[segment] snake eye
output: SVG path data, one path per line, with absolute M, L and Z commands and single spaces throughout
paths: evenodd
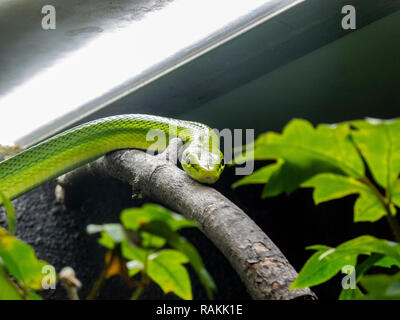
M 191 165 L 191 162 L 189 157 L 185 159 L 185 162 L 187 165 Z

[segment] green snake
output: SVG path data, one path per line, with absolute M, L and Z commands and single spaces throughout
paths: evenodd
M 179 137 L 184 143 L 184 148 L 180 160 L 182 167 L 190 177 L 202 183 L 213 183 L 217 181 L 224 167 L 223 156 L 219 148 L 219 140 L 215 132 L 207 126 L 200 123 L 150 115 L 134 114 L 127 114 L 98 119 L 78 126 L 61 133 L 34 146 L 0 163 L 0 189 L 8 198 L 13 199 L 21 195 L 45 182 L 92 161 L 113 150 L 132 148 L 145 150 L 162 151 L 173 137 Z M 160 143 L 161 132 L 164 136 L 166 144 Z M 159 143 L 153 141 L 160 139 Z

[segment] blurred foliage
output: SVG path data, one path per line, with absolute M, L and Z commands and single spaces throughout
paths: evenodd
M 108 249 L 105 258 L 105 267 L 89 294 L 88 299 L 95 299 L 105 281 L 112 276 L 120 276 L 134 291 L 131 299 L 137 299 L 145 287 L 154 281 L 166 293 L 172 292 L 182 299 L 191 300 L 192 296 L 191 280 L 186 266 L 189 263 L 197 274 L 211 300 L 216 287 L 211 276 L 205 268 L 201 258 L 194 246 L 178 233 L 181 228 L 196 227 L 196 223 L 187 219 L 160 206 L 152 204 L 147 204 L 139 208 L 126 209 L 121 214 L 122 224 L 87 225 L 87 230 L 89 234 L 100 233 L 99 243 Z M 42 299 L 34 291 L 46 289 L 55 284 L 57 277 L 48 275 L 49 267 L 54 269 L 51 265 L 37 258 L 32 247 L 13 236 L 16 224 L 15 213 L 12 203 L 4 194 L 0 192 L 7 215 L 7 220 L 9 231 L 0 227 L 0 300 L 21 300 Z M 66 284 L 66 290 L 76 290 Z
M 16 145 L 12 146 L 6 146 L 0 145 L 0 161 L 4 160 L 22 151 L 23 149 Z
M 132 299 L 138 299 L 143 289 L 153 281 L 158 284 L 165 293 L 172 292 L 182 299 L 192 300 L 192 293 L 190 277 L 185 265 L 190 264 L 202 283 L 210 299 L 211 299 L 216 288 L 214 281 L 206 269 L 198 252 L 187 240 L 178 233 L 181 228 L 196 227 L 195 223 L 184 218 L 180 215 L 154 204 L 146 204 L 139 208 L 126 209 L 121 214 L 121 224 L 89 225 L 87 229 L 89 234 L 100 233 L 99 243 L 109 249 L 106 259 L 105 276 L 102 281 L 117 274 L 128 283 L 134 290 Z M 99 289 L 97 288 L 89 294 L 89 298 L 95 298 Z
M 13 236 L 15 232 L 16 222 L 16 216 L 14 208 L 11 202 L 1 190 L 0 191 L 0 202 L 5 208 L 7 216 L 7 219 L 6 219 L 8 227 L 8 230 Z
M 33 299 L 42 299 L 33 290 L 43 290 L 48 285 L 52 285 L 46 281 L 52 277 L 46 277 L 47 273 L 45 267 L 50 266 L 47 262 L 37 259 L 32 247 L 13 236 L 15 225 L 15 214 L 14 209 L 10 201 L 6 198 L 4 194 L 0 194 L 2 196 L 8 217 L 8 226 L 12 233 L 0 227 L 0 299 L 24 299 L 28 300 Z

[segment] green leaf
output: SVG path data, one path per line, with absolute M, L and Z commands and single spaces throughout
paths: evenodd
M 212 299 L 213 295 L 213 291 L 217 289 L 213 280 L 213 279 L 204 266 L 201 257 L 193 245 L 188 242 L 185 238 L 181 236 L 177 233 L 172 230 L 169 225 L 162 221 L 154 221 L 141 227 L 142 229 L 165 238 L 170 246 L 178 250 L 187 256 L 191 265 L 197 274 L 207 293 L 209 299 Z
M 360 194 L 355 203 L 354 210 L 354 221 L 356 222 L 365 221 L 374 222 L 385 216 L 386 212 L 382 204 L 379 200 L 365 184 L 352 177 L 329 173 L 323 173 L 315 176 L 305 182 L 300 186 L 305 187 L 314 187 L 313 197 L 316 204 L 344 197 L 353 194 Z
M 372 253 L 369 257 L 356 267 L 355 271 L 356 279 L 356 283 L 360 282 L 359 281 L 368 270 L 384 259 L 384 256 L 381 254 Z M 365 295 L 360 291 L 360 290 L 358 286 L 357 284 L 355 289 L 347 288 L 348 289 L 343 288 L 339 296 L 339 300 L 355 300 L 360 298 Z
M 384 257 L 375 263 L 374 266 L 376 266 L 386 268 L 390 268 L 394 266 L 400 268 L 400 261 L 392 257 L 387 256 L 385 257 Z
M 127 262 L 127 266 L 130 278 L 131 277 L 132 277 L 144 269 L 144 264 L 139 261 L 135 260 L 132 260 Z
M 110 224 L 96 225 L 91 224 L 87 226 L 87 233 L 92 234 L 100 232 L 106 232 L 109 236 L 115 243 L 119 243 L 124 239 L 126 238 L 125 232 L 120 224 L 116 223 L 115 223 Z
M 250 175 L 246 176 L 233 184 L 231 187 L 236 188 L 243 185 L 252 184 L 264 184 L 268 182 L 273 174 L 283 165 L 283 161 L 279 159 L 276 163 L 266 166 L 256 171 Z
M 339 300 L 357 300 L 362 299 L 362 298 L 364 295 L 358 286 L 357 285 L 355 289 L 342 289 L 342 290 L 339 296 Z
M 114 223 L 112 224 L 96 225 L 92 224 L 87 226 L 87 231 L 89 234 L 93 234 L 101 232 L 101 236 L 98 241 L 100 244 L 109 249 L 113 249 L 116 245 L 122 243 L 126 238 L 134 245 L 138 246 L 142 246 L 142 239 L 141 235 L 137 232 L 133 230 L 125 230 L 121 224 Z M 159 239 L 154 239 L 153 241 L 155 245 L 159 244 L 161 240 Z M 147 239 L 146 234 L 143 238 Z
M 101 232 L 101 236 L 98 241 L 98 243 L 105 247 L 109 249 L 114 249 L 114 248 L 116 244 L 112 237 L 106 232 L 102 231 L 104 232 Z
M 113 224 L 109 224 L 97 225 L 91 224 L 87 226 L 87 233 L 92 234 L 96 233 L 101 232 L 101 236 L 97 242 L 107 248 L 112 249 L 116 246 L 115 245 L 120 243 L 126 238 L 126 234 L 121 224 L 115 223 L 111 223 Z
M 290 193 L 296 189 L 304 182 L 316 174 L 326 172 L 352 176 L 358 178 L 364 176 L 365 169 L 362 160 L 350 138 L 350 128 L 348 124 L 340 124 L 336 126 L 320 125 L 315 129 L 308 121 L 296 119 L 288 123 L 281 134 L 269 132 L 258 137 L 254 144 L 254 158 L 257 160 L 277 160 L 278 162 L 268 166 L 273 166 L 269 170 L 264 169 L 264 180 L 268 180 L 263 194 L 263 198 L 277 195 L 283 192 Z M 250 184 L 253 178 L 248 177 L 247 180 Z M 260 171 L 255 174 L 259 175 Z M 245 184 L 242 180 L 241 184 Z
M 392 200 L 395 205 L 399 207 L 400 207 L 400 179 L 396 179 L 392 186 Z
M 192 294 L 190 278 L 186 268 L 182 264 L 188 262 L 188 258 L 179 251 L 168 249 L 152 254 L 149 258 L 147 269 L 147 273 L 151 279 L 161 287 L 165 293 L 172 292 L 183 299 L 188 300 L 192 300 Z
M 26 286 L 35 290 L 42 290 L 42 281 L 44 274 L 41 272 L 44 266 L 49 265 L 44 261 L 37 259 L 33 249 L 29 245 L 14 237 L 4 229 L 0 227 L 0 256 L 7 270 L 18 280 L 24 283 Z
M 142 246 L 145 248 L 159 248 L 163 247 L 166 243 L 166 239 L 162 237 L 146 232 L 143 231 L 139 233 L 142 239 Z
M 376 182 L 382 187 L 388 189 L 392 194 L 394 185 L 400 173 L 400 119 L 390 120 L 367 119 L 366 121 L 354 121 L 350 123 L 358 129 L 352 131 L 352 135 L 359 149 L 366 161 Z
M 378 253 L 374 253 L 369 256 L 369 257 L 356 267 L 356 277 L 357 283 L 361 277 L 372 267 L 377 265 L 379 262 L 383 260 L 384 256 L 384 255 Z
M 361 222 L 363 221 L 374 222 L 385 216 L 386 212 L 383 209 L 381 202 L 379 202 L 376 196 L 371 192 L 363 192 L 358 198 L 355 204 L 354 209 L 354 222 Z
M 400 300 L 400 272 L 394 275 L 389 275 L 381 274 L 364 276 L 360 281 L 360 282 L 363 287 L 367 292 L 367 294 L 359 299 L 372 300 Z
M 192 221 L 186 219 L 182 216 L 155 204 L 146 204 L 139 208 L 133 208 L 124 210 L 121 214 L 121 220 L 125 228 L 133 230 L 137 230 L 143 225 L 153 221 L 164 221 L 171 229 L 175 231 L 187 227 L 196 227 L 196 223 Z
M 29 297 L 29 300 L 42 300 L 44 299 L 33 291 L 31 289 L 28 293 Z
M 0 265 L 0 300 L 22 300 L 22 298 L 18 291 L 11 283 L 11 281 L 6 271 L 3 266 Z
M 16 223 L 16 216 L 14 208 L 11 202 L 5 194 L 0 190 L 0 204 L 3 204 L 5 208 L 7 215 L 7 224 L 10 234 L 14 235 L 15 231 Z
M 344 243 L 337 247 L 337 250 L 350 251 L 356 252 L 359 254 L 367 254 L 376 253 L 391 257 L 399 261 L 400 261 L 400 244 L 390 241 L 373 237 L 374 236 L 364 235 L 348 241 Z
M 323 249 L 321 248 L 310 257 L 301 270 L 298 276 L 289 289 L 299 289 L 314 286 L 322 283 L 328 280 L 337 274 L 344 266 L 349 265 L 355 266 L 357 257 L 357 254 L 348 252 L 339 252 L 332 248 L 327 248 Z
M 336 248 L 331 248 L 324 246 L 314 246 L 307 248 L 317 250 L 306 263 L 301 270 L 297 278 L 290 288 L 293 289 L 298 289 L 306 287 L 318 285 L 328 280 L 338 273 L 345 265 L 350 265 L 355 266 L 358 255 L 369 255 L 373 253 L 380 254 L 390 257 L 400 262 L 400 245 L 396 243 L 366 235 L 348 241 L 340 245 Z
M 329 173 L 323 173 L 315 176 L 305 182 L 300 186 L 305 187 L 310 187 L 314 188 L 313 196 L 315 204 L 319 204 L 323 202 L 332 200 L 344 197 L 353 194 L 359 194 L 365 192 L 369 192 L 368 187 L 360 182 L 356 179 L 351 177 Z
M 308 246 L 307 245 L 306 250 L 308 250 L 325 251 L 333 248 L 330 247 L 325 245 L 310 245 L 312 246 Z
M 147 259 L 147 257 L 155 250 L 152 250 L 141 248 L 134 246 L 131 245 L 128 240 L 124 240 L 121 244 L 121 250 L 122 254 L 126 259 L 131 260 L 138 261 L 144 264 Z

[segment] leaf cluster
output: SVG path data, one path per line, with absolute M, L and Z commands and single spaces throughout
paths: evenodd
M 15 212 L 10 200 L 0 191 L 0 196 L 6 209 L 7 215 L 8 231 L 0 226 L 0 300 L 7 299 L 20 300 L 24 299 L 29 300 L 39 300 L 42 298 L 34 292 L 44 289 L 43 282 L 47 273 L 45 266 L 50 266 L 47 262 L 37 259 L 33 248 L 13 235 L 15 230 L 16 223 Z M 46 286 L 51 284 L 46 282 Z
M 193 245 L 177 232 L 183 228 L 196 227 L 196 223 L 155 204 L 146 204 L 139 208 L 125 209 L 121 214 L 121 224 L 89 225 L 87 229 L 89 233 L 100 233 L 99 243 L 114 253 L 114 262 L 109 264 L 111 253 L 106 257 L 107 273 L 107 278 L 117 274 L 137 289 L 132 297 L 137 298 L 144 287 L 152 281 L 158 284 L 165 293 L 172 292 L 182 299 L 192 299 L 191 283 L 186 264 L 190 265 L 196 273 L 204 287 L 209 298 L 213 297 L 216 286 L 211 276 L 206 269 L 199 254 Z M 136 282 L 131 278 L 140 275 L 141 281 Z
M 204 266 L 202 259 L 194 246 L 178 233 L 183 228 L 196 227 L 196 223 L 186 219 L 182 216 L 155 204 L 146 204 L 139 208 L 126 209 L 121 214 L 121 224 L 117 223 L 100 225 L 88 225 L 87 230 L 89 234 L 100 233 L 98 242 L 108 250 L 105 256 L 105 268 L 89 294 L 88 299 L 95 299 L 105 280 L 118 274 L 135 290 L 132 298 L 137 299 L 145 287 L 152 282 L 157 283 L 165 293 L 172 292 L 182 299 L 192 299 L 192 290 L 187 265 L 191 266 L 199 278 L 211 300 L 216 289 L 215 282 Z M 0 300 L 42 299 L 34 292 L 44 289 L 57 281 L 56 276 L 46 278 L 49 266 L 54 270 L 47 262 L 37 259 L 33 248 L 13 235 L 16 227 L 16 217 L 12 202 L 0 191 L 0 198 L 6 210 L 7 216 L 8 231 L 0 226 Z
M 247 152 L 236 157 L 235 162 L 240 163 L 246 160 L 271 160 L 269 164 L 236 182 L 234 188 L 248 184 L 265 184 L 261 197 L 266 198 L 276 196 L 282 193 L 289 194 L 299 188 L 313 188 L 313 197 L 315 204 L 337 199 L 353 194 L 358 195 L 354 205 L 354 222 L 375 222 L 386 216 L 397 243 L 375 238 L 368 235 L 347 241 L 335 248 L 320 245 L 307 247 L 316 251 L 305 264 L 296 280 L 292 285 L 292 289 L 316 285 L 327 281 L 348 265 L 354 266 L 358 285 L 356 289 L 343 291 L 340 298 L 344 299 L 371 298 L 399 298 L 398 286 L 400 273 L 393 276 L 364 274 L 371 268 L 375 266 L 400 268 L 400 228 L 396 216 L 400 202 L 400 119 L 386 120 L 370 119 L 347 122 L 331 125 L 322 124 L 315 127 L 308 121 L 300 119 L 294 119 L 285 126 L 282 133 L 268 132 L 259 136 L 254 142 L 246 147 Z M 363 255 L 370 256 L 365 262 L 357 265 L 358 257 Z M 377 286 L 378 280 L 382 281 L 382 285 Z

